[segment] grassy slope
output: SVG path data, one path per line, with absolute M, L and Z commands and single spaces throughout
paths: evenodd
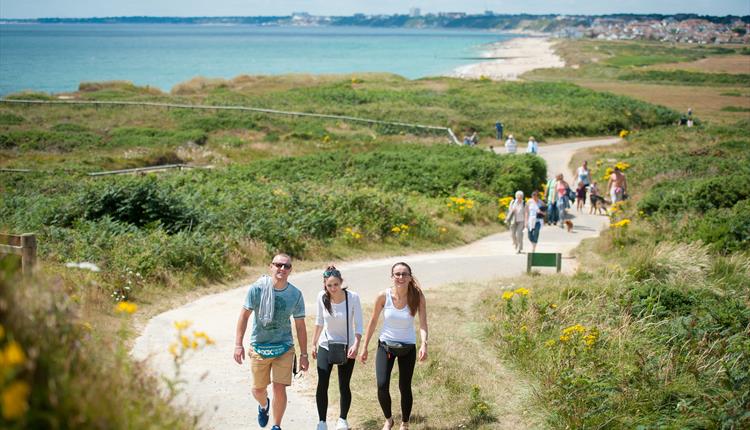
M 647 127 L 675 120 L 676 113 L 617 96 L 603 95 L 568 84 L 536 83 L 522 84 L 435 78 L 410 81 L 391 75 L 365 75 L 360 77 L 331 77 L 311 82 L 303 77 L 269 78 L 238 78 L 227 82 L 196 81 L 177 88 L 174 94 L 153 95 L 153 90 L 134 87 L 119 83 L 91 87 L 91 91 L 78 93 L 75 97 L 97 100 L 159 101 L 193 104 L 237 105 L 296 111 L 344 115 L 452 127 L 459 137 L 472 128 L 478 130 L 484 145 L 492 144 L 495 121 L 502 120 L 507 131 L 522 139 L 532 134 L 539 140 L 570 136 L 594 136 L 617 133 L 621 129 Z M 39 167 L 86 171 L 180 161 L 223 165 L 282 155 L 297 155 L 345 147 L 370 148 L 384 142 L 447 142 L 445 132 L 432 133 L 390 126 L 369 126 L 332 120 L 306 119 L 258 114 L 130 107 L 25 107 L 0 105 L 0 148 L 4 167 Z
M 536 81 L 568 81 L 591 89 L 625 95 L 684 112 L 691 106 L 699 118 L 716 122 L 732 122 L 746 118 L 748 114 L 741 112 L 728 113 L 722 110 L 727 107 L 749 108 L 750 104 L 746 82 L 750 68 L 750 56 L 734 54 L 741 52 L 740 48 L 712 47 L 689 45 L 667 45 L 650 42 L 598 41 L 560 41 L 556 49 L 570 67 L 563 69 L 552 69 L 532 71 L 524 75 L 525 79 Z M 664 75 L 648 75 L 656 71 L 664 72 Z

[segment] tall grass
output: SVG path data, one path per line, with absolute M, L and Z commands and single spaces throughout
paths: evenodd
M 612 211 L 612 227 L 584 253 L 587 261 L 572 278 L 531 277 L 516 281 L 523 287 L 510 291 L 487 289 L 481 302 L 486 341 L 494 345 L 495 352 L 539 382 L 536 404 L 548 408 L 547 423 L 554 428 L 744 428 L 750 426 L 750 348 L 750 256 L 747 251 L 750 241 L 747 207 L 750 197 L 743 192 L 720 193 L 724 189 L 742 188 L 749 175 L 741 161 L 748 158 L 745 122 L 730 126 L 687 130 L 659 129 L 630 135 L 626 152 L 611 151 L 601 157 L 626 162 L 632 166 L 626 172 L 636 202 L 629 201 Z M 706 187 L 706 171 L 721 179 L 721 187 Z M 670 197 L 674 187 L 684 200 Z
M 0 349 L 2 353 L 0 388 L 3 400 L 0 427 L 7 429 L 80 429 L 89 428 L 124 429 L 143 428 L 166 429 L 193 429 L 196 422 L 189 412 L 177 409 L 162 398 L 155 379 L 151 378 L 142 364 L 131 361 L 125 344 L 130 322 L 125 314 L 117 316 L 113 307 L 101 321 L 120 328 L 116 330 L 108 330 L 96 327 L 82 314 L 81 307 L 55 280 L 41 278 L 30 281 L 22 281 L 14 276 L 9 268 L 3 267 L 0 277 L 0 298 L 3 308 L 0 318 Z

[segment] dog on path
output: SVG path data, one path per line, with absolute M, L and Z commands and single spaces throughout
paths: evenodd
M 572 221 L 568 220 L 565 220 L 564 223 L 566 227 L 568 232 L 572 232 L 573 226 L 573 225 Z

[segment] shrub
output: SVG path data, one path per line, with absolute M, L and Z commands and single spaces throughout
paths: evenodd
M 702 218 L 694 218 L 690 224 L 684 229 L 683 234 L 688 240 L 700 240 L 709 245 L 716 251 L 725 254 L 750 249 L 750 198 L 738 202 L 731 208 L 718 208 L 709 210 Z
M 79 204 L 83 211 L 82 217 L 89 220 L 94 220 L 109 216 L 114 220 L 140 227 L 156 223 L 163 226 L 168 232 L 174 233 L 178 231 L 197 227 L 200 223 L 200 218 L 197 212 L 178 198 L 171 187 L 159 182 L 157 178 L 152 176 L 141 178 L 130 178 L 123 180 L 113 180 L 94 185 L 82 197 Z
M 96 147 L 102 139 L 98 135 L 88 132 L 54 131 L 30 130 L 28 131 L 14 131 L 0 132 L 0 149 L 8 149 L 17 148 L 23 150 L 50 151 L 61 151 L 65 152 L 77 149 Z
M 0 125 L 17 125 L 22 123 L 25 121 L 24 117 L 15 114 L 10 112 L 0 112 Z

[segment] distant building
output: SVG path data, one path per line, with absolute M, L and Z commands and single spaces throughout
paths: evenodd
M 409 9 L 409 16 L 413 18 L 420 17 L 421 13 L 421 12 L 420 8 L 414 7 Z

